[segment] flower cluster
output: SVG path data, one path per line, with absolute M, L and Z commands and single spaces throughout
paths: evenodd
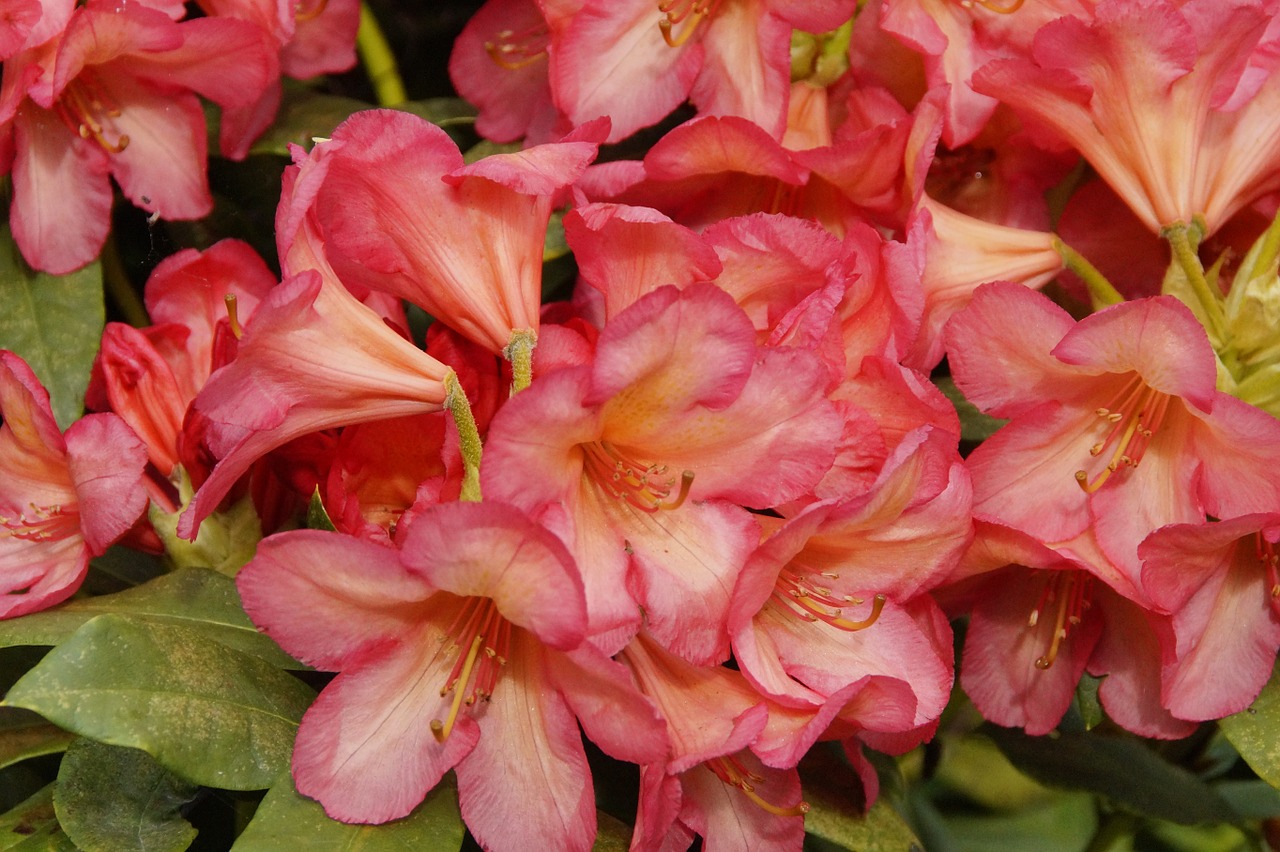
M 278 275 L 247 245 L 232 239 L 166 257 L 146 283 L 151 327 L 108 324 L 92 374 L 88 415 L 61 434 L 33 372 L 14 354 L 0 354 L 0 617 L 51 607 L 75 593 L 90 559 L 116 541 L 173 555 L 230 536 L 232 514 L 252 505 L 254 535 L 225 548 L 246 613 L 298 661 L 333 675 L 301 721 L 291 759 L 296 789 L 343 823 L 383 823 L 409 815 L 452 770 L 466 827 L 485 849 L 590 849 L 596 834 L 595 797 L 585 744 L 640 769 L 632 848 L 801 848 L 806 807 L 797 767 L 816 742 L 837 742 L 874 803 L 880 782 L 865 749 L 899 755 L 932 738 L 958 679 L 951 621 L 964 620 L 958 684 L 987 721 L 1039 735 L 1058 727 L 1087 671 L 1112 722 L 1140 736 L 1174 740 L 1251 704 L 1270 678 L 1280 644 L 1280 217 L 1278 13 L 1273 0 L 1118 0 L 1043 2 L 700 0 L 489 0 L 459 36 L 450 65 L 457 89 L 477 105 L 476 131 L 509 146 L 466 157 L 446 131 L 405 110 L 363 110 L 291 157 L 275 216 Z M 6 5 L 0 152 L 13 179 L 12 234 L 31 264 L 60 273 L 91 260 L 107 234 L 111 174 L 130 201 L 167 219 L 207 213 L 202 95 L 223 106 L 223 152 L 242 155 L 275 113 L 281 73 L 302 78 L 344 66 L 355 5 L 336 1 L 270 18 L 245 4 L 208 2 L 196 19 L 157 1 L 95 0 Z M 634 160 L 608 148 L 688 102 L 694 111 Z M 554 223 L 576 263 L 572 292 L 543 294 Z M 948 383 L 1001 427 L 978 444 L 938 385 Z

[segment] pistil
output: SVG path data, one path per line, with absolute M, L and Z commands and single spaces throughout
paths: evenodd
M 1139 376 L 1135 374 L 1111 402 L 1095 410 L 1095 415 L 1106 424 L 1107 433 L 1104 438 L 1090 447 L 1089 454 L 1096 458 L 1110 449 L 1110 457 L 1103 469 L 1093 476 L 1083 469 L 1076 471 L 1075 478 L 1086 493 L 1095 493 L 1122 466 L 1136 468 L 1146 451 L 1155 433 L 1163 423 L 1170 403 L 1170 396 L 1155 390 L 1144 384 Z
M 740 790 L 754 803 L 769 813 L 779 816 L 801 816 L 809 811 L 809 805 L 803 801 L 793 807 L 784 807 L 773 804 L 762 797 L 756 792 L 756 787 L 764 781 L 763 777 L 749 770 L 733 755 L 710 759 L 704 765 L 724 783 Z
M 93 140 L 108 153 L 118 154 L 126 149 L 130 141 L 129 136 L 121 132 L 114 121 L 123 114 L 120 107 L 90 72 L 83 70 L 79 76 L 67 84 L 55 108 L 64 123 L 82 138 Z
M 885 596 L 881 593 L 874 596 L 870 613 L 860 620 L 851 620 L 844 617 L 844 609 L 865 603 L 865 599 L 837 593 L 827 587 L 819 585 L 787 568 L 783 568 L 775 584 L 772 596 L 782 602 L 790 612 L 805 621 L 824 623 L 841 630 L 853 632 L 865 629 L 873 625 L 878 619 L 886 602 Z M 838 579 L 837 575 L 821 575 L 831 579 Z
M 679 47 L 687 43 L 697 30 L 702 22 L 713 15 L 720 4 L 720 0 L 658 0 L 658 10 L 665 16 L 659 22 L 659 27 L 667 44 L 672 47 Z M 673 31 L 675 27 L 683 24 L 678 34 Z
M 1050 645 L 1045 654 L 1035 660 L 1035 668 L 1046 671 L 1054 664 L 1062 643 L 1068 636 L 1071 629 L 1082 622 L 1083 614 L 1091 605 L 1088 593 L 1091 577 L 1083 572 L 1072 570 L 1059 571 L 1048 580 L 1037 604 L 1028 618 L 1028 627 L 1035 628 L 1047 607 L 1052 607 L 1055 620 Z
M 684 470 L 678 480 L 670 474 L 668 466 L 652 463 L 642 464 L 627 457 L 625 453 L 606 441 L 598 441 L 582 445 L 584 456 L 584 469 L 593 479 L 612 495 L 643 511 L 673 510 L 679 508 L 687 498 L 694 478 L 694 471 Z M 676 490 L 679 481 L 679 490 L 673 498 L 671 493 Z

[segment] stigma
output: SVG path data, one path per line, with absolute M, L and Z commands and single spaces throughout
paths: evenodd
M 1089 455 L 1095 458 L 1108 454 L 1108 460 L 1102 468 L 1091 475 L 1086 469 L 1079 469 L 1074 476 L 1085 493 L 1094 493 L 1106 483 L 1113 473 L 1122 467 L 1136 468 L 1166 417 L 1171 396 L 1148 387 L 1136 373 L 1107 405 L 1097 408 L 1093 414 L 1103 423 L 1104 437 L 1089 448 Z
M 769 802 L 757 793 L 756 789 L 764 780 L 763 776 L 750 771 L 734 756 L 730 755 L 712 759 L 703 764 L 725 784 L 736 788 L 748 797 L 753 803 L 769 813 L 778 816 L 801 816 L 809 811 L 809 805 L 803 801 L 792 807 L 782 807 Z
M 1028 628 L 1035 628 L 1046 611 L 1051 611 L 1055 620 L 1049 647 L 1044 654 L 1036 659 L 1034 664 L 1037 669 L 1046 670 L 1052 667 L 1061 648 L 1062 642 L 1066 640 L 1072 628 L 1080 624 L 1084 613 L 1091 605 L 1089 593 L 1092 577 L 1087 573 L 1077 570 L 1063 570 L 1057 572 L 1048 580 L 1037 604 L 1028 618 Z
M 493 599 L 469 596 L 464 602 L 452 624 L 440 641 L 451 643 L 448 652 L 456 655 L 456 660 L 440 691 L 441 698 L 454 694 L 445 720 L 433 719 L 429 726 L 437 741 L 442 743 L 447 740 L 464 705 L 469 708 L 480 702 L 487 702 L 492 696 L 502 668 L 506 664 L 511 642 L 511 624 L 498 611 Z
M 636 462 L 607 441 L 599 441 L 582 445 L 584 456 L 584 469 L 592 479 L 613 496 L 643 511 L 651 513 L 663 510 L 678 509 L 687 499 L 694 477 L 693 471 L 684 470 L 678 480 L 666 465 Z
M 121 108 L 91 72 L 82 71 L 80 75 L 67 84 L 55 107 L 59 116 L 72 132 L 87 140 L 91 139 L 107 152 L 117 154 L 124 151 L 130 143 L 130 137 L 119 130 L 116 121 L 123 113 Z
M 878 619 L 886 602 L 886 598 L 882 593 L 874 596 L 869 614 L 859 620 L 851 620 L 845 617 L 845 609 L 862 605 L 865 599 L 837 593 L 829 588 L 817 584 L 785 567 L 780 572 L 773 591 L 773 597 L 783 603 L 785 609 L 805 621 L 813 623 L 820 622 L 847 632 L 855 632 L 871 627 Z M 837 574 L 819 574 L 830 579 L 839 579 Z

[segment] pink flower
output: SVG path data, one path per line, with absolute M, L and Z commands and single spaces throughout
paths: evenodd
M 1035 36 L 1029 58 L 1000 60 L 984 66 L 973 76 L 973 88 L 1002 100 L 1028 119 L 1081 152 L 1151 230 L 1201 217 L 1212 234 L 1240 208 L 1280 186 L 1280 79 L 1271 68 L 1252 65 L 1252 52 L 1267 50 L 1261 42 L 1273 15 L 1269 3 L 1253 0 L 1241 3 L 1108 0 L 1084 17 L 1064 17 L 1044 26 Z
M 1111 718 L 1126 729 L 1147 737 L 1176 738 L 1187 736 L 1195 727 L 1171 715 L 1160 703 L 1161 647 L 1168 632 L 1167 620 L 1143 606 L 1141 592 L 1107 561 L 1088 534 L 1049 549 L 1021 531 L 979 520 L 978 535 L 958 571 L 969 578 L 941 594 L 950 611 L 971 613 L 960 665 L 960 684 L 986 719 L 1000 725 L 1022 727 L 1033 736 L 1053 731 L 1070 705 L 1084 671 L 1103 678 L 1098 697 Z
M 248 322 L 259 302 L 276 285 L 276 279 L 259 256 L 246 243 L 225 239 L 203 252 L 187 249 L 169 256 L 156 267 L 146 284 L 146 303 L 154 325 L 140 329 L 116 322 L 107 323 L 88 395 L 93 407 L 118 413 L 147 446 L 149 456 L 161 477 L 167 478 L 179 460 L 182 426 L 188 407 L 212 373 L 234 354 L 234 334 L 230 327 L 226 296 L 236 297 L 238 322 Z
M 869 492 L 850 499 L 818 501 L 788 520 L 770 523 L 770 532 L 740 575 L 731 606 L 730 628 L 736 661 L 756 689 L 782 702 L 820 702 L 857 683 L 859 700 L 841 711 L 843 721 L 861 730 L 897 735 L 935 723 L 949 697 L 952 675 L 949 631 L 935 605 L 922 593 L 952 570 L 971 533 L 969 482 L 949 434 L 923 428 L 898 448 Z
M 110 226 L 111 176 L 130 200 L 143 209 L 169 219 L 193 219 L 206 215 L 213 205 L 206 178 L 206 128 L 198 93 L 226 107 L 252 101 L 274 75 L 275 54 L 262 31 L 246 22 L 210 18 L 179 22 L 131 0 L 94 0 L 76 10 L 59 37 L 5 61 L 0 110 L 0 129 L 13 128 L 15 149 L 12 171 L 14 196 L 10 214 L 14 236 L 28 263 L 47 272 L 64 273 L 88 263 L 99 252 Z
M 758 541 L 757 521 L 743 506 L 768 507 L 800 495 L 827 470 L 840 421 L 822 394 L 827 374 L 808 352 L 759 348 L 750 321 L 727 294 L 706 283 L 679 291 L 671 285 L 646 294 L 604 326 L 592 363 L 548 372 L 501 407 L 491 426 L 482 472 L 484 493 L 521 505 L 562 536 L 584 569 L 593 633 L 609 632 L 602 642 L 612 651 L 623 645 L 638 626 L 643 605 L 651 633 L 673 651 L 697 663 L 719 662 L 729 655 L 725 630 L 730 590 L 743 561 Z
M 262 303 L 240 342 L 236 359 L 213 374 L 196 399 L 185 429 L 190 440 L 201 440 L 219 461 L 180 520 L 179 535 L 193 539 L 201 520 L 213 511 L 239 477 L 261 456 L 297 437 L 338 426 L 441 410 L 446 398 L 445 380 L 451 370 L 391 330 L 379 315 L 356 300 L 340 283 L 311 269 L 283 283 Z
M 54 421 L 48 395 L 26 363 L 11 352 L 0 351 L 0 518 L 0 618 L 12 617 L 50 607 L 70 597 L 82 582 L 91 556 L 99 555 L 127 531 L 146 507 L 147 497 L 141 483 L 146 450 L 120 418 L 109 414 L 87 415 L 71 426 L 63 436 Z
M 507 346 L 514 330 L 537 330 L 541 291 L 541 267 L 546 230 L 556 194 L 575 180 L 593 158 L 607 122 L 583 127 L 564 140 L 465 164 L 455 143 L 439 128 L 404 111 L 372 110 L 353 115 L 294 168 L 293 197 L 282 204 L 282 214 L 295 221 L 304 215 L 311 217 L 328 262 L 346 284 L 405 298 L 496 354 Z
M 333 533 L 298 531 L 267 538 L 236 580 L 249 614 L 288 651 L 319 668 L 340 672 L 303 717 L 293 754 L 293 773 L 300 792 L 318 799 L 332 817 L 349 822 L 384 822 L 408 814 L 451 768 L 457 771 L 463 819 L 482 844 L 491 849 L 589 849 L 595 832 L 594 796 L 578 727 L 612 756 L 631 761 L 654 761 L 668 749 L 661 723 L 648 703 L 629 686 L 624 669 L 582 642 L 587 625 L 583 586 L 571 558 L 556 538 L 507 505 L 488 503 L 441 503 L 416 517 L 400 551 Z
M 1216 719 L 1245 709 L 1270 678 L 1280 640 L 1280 581 L 1276 545 L 1280 538 L 1280 516 L 1273 512 L 1247 515 L 1213 523 L 1172 525 L 1156 531 L 1139 546 L 1143 586 L 1158 607 L 1171 613 L 1172 634 L 1166 647 L 1161 701 L 1178 718 L 1197 720 Z
M 968 308 L 954 316 L 948 328 L 948 356 L 958 387 L 980 409 L 1012 421 L 976 449 L 967 461 L 974 480 L 975 514 L 1021 529 L 1043 542 L 1065 541 L 1091 528 L 1106 556 L 1136 585 L 1141 568 L 1136 547 L 1149 533 L 1166 524 L 1202 522 L 1206 516 L 1231 517 L 1279 505 L 1280 485 L 1270 473 L 1280 462 L 1280 421 L 1216 389 L 1215 358 L 1204 331 L 1186 306 L 1169 296 L 1118 304 L 1077 322 L 1043 296 L 1018 285 L 997 283 L 980 286 Z

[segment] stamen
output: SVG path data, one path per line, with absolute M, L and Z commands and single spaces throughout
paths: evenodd
M 1171 399 L 1169 395 L 1155 390 L 1144 384 L 1139 376 L 1134 375 L 1108 405 L 1097 408 L 1094 413 L 1106 425 L 1107 435 L 1089 447 L 1089 454 L 1093 457 L 1101 456 L 1109 446 L 1113 450 L 1105 466 L 1092 477 L 1085 468 L 1075 472 L 1075 479 L 1086 493 L 1095 493 L 1121 466 L 1136 468 L 1144 455 L 1155 433 L 1163 423 Z
M 687 43 L 697 30 L 702 22 L 713 15 L 720 4 L 721 0 L 658 0 L 658 10 L 665 16 L 658 23 L 664 40 L 670 47 L 677 48 Z M 678 35 L 673 34 L 673 27 L 687 21 Z
M 122 115 L 122 110 L 90 71 L 82 71 L 79 76 L 67 84 L 55 106 L 55 110 L 65 124 L 82 138 L 95 140 L 106 152 L 118 154 L 126 149 L 130 141 L 128 135 L 121 133 L 113 120 Z
M 960 5 L 967 9 L 972 9 L 974 5 L 978 5 L 992 12 L 999 14 L 1011 14 L 1019 10 L 1026 0 L 1012 0 L 1006 5 L 1002 5 L 991 0 L 960 0 Z
M 301 0 L 295 4 L 295 22 L 303 22 L 316 18 L 324 12 L 327 6 L 328 0 Z
M 1260 530 L 1255 536 L 1257 557 L 1264 567 L 1266 574 L 1266 581 L 1269 593 L 1274 602 L 1280 598 L 1280 560 L 1280 554 L 1276 553 L 1274 545 L 1264 537 Z
M 756 786 L 764 781 L 763 777 L 746 769 L 735 756 L 724 756 L 707 761 L 704 765 L 724 783 L 740 790 L 754 803 L 769 813 L 779 816 L 802 816 L 810 810 L 809 805 L 802 800 L 796 806 L 784 807 L 768 802 L 755 791 Z
M 500 30 L 491 40 L 484 42 L 484 47 L 493 62 L 506 70 L 517 70 L 546 57 L 549 40 L 549 30 L 544 21 L 519 32 L 508 29 Z
M 1037 669 L 1046 670 L 1053 665 L 1063 642 L 1068 636 L 1071 629 L 1081 623 L 1084 611 L 1092 605 L 1087 593 L 1092 578 L 1086 573 L 1075 570 L 1057 571 L 1047 582 L 1028 620 L 1028 627 L 1034 628 L 1038 623 L 1041 614 L 1047 605 L 1056 603 L 1053 632 L 1049 647 L 1044 655 L 1036 659 L 1034 664 Z
M 688 497 L 695 474 L 689 470 L 683 471 L 679 481 L 679 489 L 674 498 L 670 497 L 678 481 L 669 475 L 669 469 L 666 465 L 650 464 L 643 465 L 631 459 L 608 442 L 600 441 L 582 445 L 584 456 L 584 470 L 612 496 L 646 512 L 678 509 Z
M 231 332 L 237 341 L 242 338 L 243 330 L 238 319 L 238 308 L 237 297 L 233 294 L 225 294 L 224 299 Z
M 487 598 L 470 597 L 459 610 L 449 628 L 441 637 L 441 642 L 447 642 L 452 636 L 452 648 L 459 650 L 466 645 L 466 654 L 459 656 L 440 691 L 441 697 L 454 693 L 449 712 L 445 720 L 432 720 L 430 727 L 437 741 L 444 742 L 450 735 L 462 706 L 472 707 L 479 701 L 489 701 L 496 686 L 500 669 L 506 664 L 511 634 L 511 625 L 498 611 L 492 600 Z
M 874 596 L 870 613 L 863 619 L 855 621 L 843 618 L 843 610 L 848 607 L 862 605 L 865 600 L 847 595 L 836 595 L 831 589 L 814 585 L 806 578 L 786 567 L 780 572 L 772 594 L 790 612 L 805 621 L 812 622 L 820 621 L 841 630 L 855 632 L 871 627 L 880 617 L 886 602 L 886 595 L 878 594 Z M 835 576 L 824 574 L 818 576 Z
M 15 516 L 0 515 L 0 536 L 35 542 L 62 540 L 79 529 L 79 518 L 76 510 L 57 504 L 46 506 L 38 506 L 33 503 L 28 503 L 29 511 L 19 513 Z

